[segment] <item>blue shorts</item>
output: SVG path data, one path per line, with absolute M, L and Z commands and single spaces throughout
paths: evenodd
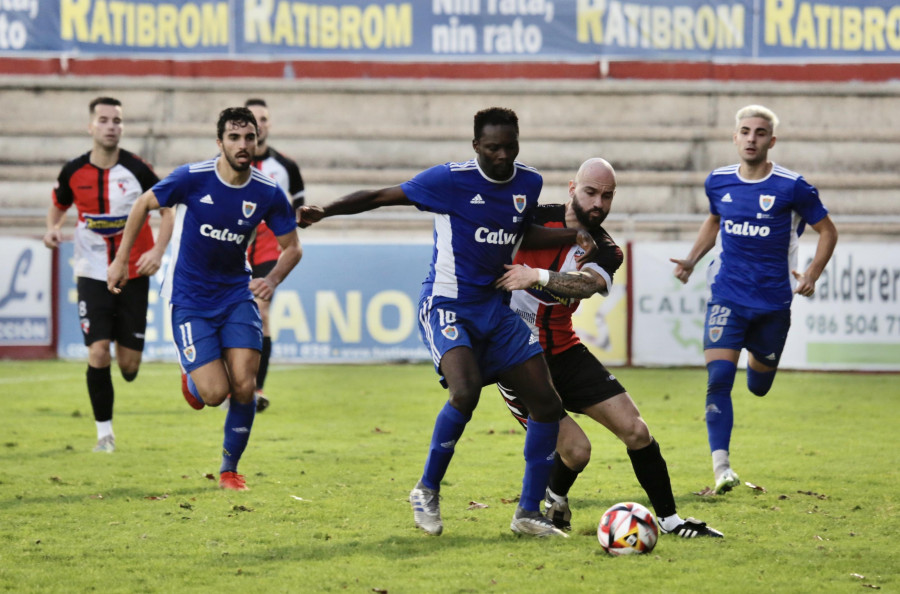
M 188 373 L 212 361 L 222 358 L 222 349 L 233 348 L 247 348 L 262 351 L 262 322 L 258 307 L 253 300 L 232 304 L 211 310 L 195 309 L 172 305 L 170 309 L 171 322 L 176 348 L 182 368 Z
M 469 347 L 474 353 L 480 369 L 484 386 L 496 382 L 500 374 L 521 364 L 536 355 L 542 354 L 542 348 L 528 326 L 504 301 L 501 293 L 496 297 L 486 301 L 466 302 L 444 297 L 432 296 L 423 298 L 419 304 L 419 321 L 421 338 L 431 353 L 436 371 L 440 374 L 440 361 L 447 351 L 460 346 Z
M 721 348 L 741 351 L 744 347 L 759 361 L 771 366 L 777 366 L 784 347 L 791 322 L 791 309 L 771 311 L 741 307 L 724 301 L 713 299 L 708 302 L 704 330 L 704 350 Z

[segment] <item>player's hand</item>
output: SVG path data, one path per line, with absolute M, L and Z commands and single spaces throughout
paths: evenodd
M 537 283 L 539 278 L 537 269 L 530 268 L 522 265 L 513 265 L 505 264 L 506 273 L 493 283 L 494 288 L 510 292 L 516 290 L 523 289 L 527 289 L 533 286 Z
M 582 264 L 592 260 L 597 255 L 599 248 L 594 239 L 589 232 L 583 229 L 578 229 L 576 237 L 576 242 L 582 249 L 585 253 L 575 257 L 576 265 L 580 269 Z
M 670 258 L 670 262 L 675 263 L 676 267 L 674 271 L 674 276 L 684 284 L 686 284 L 694 269 L 694 263 L 689 260 Z
M 296 210 L 296 218 L 297 226 L 301 228 L 305 228 L 321 220 L 325 214 L 324 209 L 318 206 L 302 206 Z
M 109 291 L 114 294 L 119 294 L 128 281 L 128 262 L 121 262 L 117 259 L 114 259 L 107 269 L 107 286 Z
M 137 273 L 143 276 L 152 276 L 160 269 L 162 261 L 162 253 L 158 253 L 155 248 L 143 253 L 139 258 L 137 262 Z
M 54 249 L 58 247 L 62 239 L 62 232 L 58 229 L 53 229 L 46 232 L 43 238 L 43 243 L 47 248 Z
M 266 278 L 254 278 L 249 282 L 249 287 L 255 298 L 265 301 L 271 300 L 275 290 L 275 284 Z
M 797 281 L 797 285 L 793 292 L 805 297 L 812 297 L 815 292 L 815 281 L 811 280 L 803 273 L 799 273 L 793 269 L 791 273 Z

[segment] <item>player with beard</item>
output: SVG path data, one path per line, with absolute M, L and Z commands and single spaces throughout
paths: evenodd
M 207 161 L 181 166 L 138 198 L 127 221 L 120 249 L 108 272 L 108 289 L 116 294 L 127 281 L 125 265 L 140 224 L 148 211 L 162 207 L 175 208 L 176 229 L 173 239 L 172 258 L 161 291 L 170 301 L 171 324 L 182 369 L 182 392 L 193 409 L 220 405 L 230 393 L 230 404 L 225 420 L 223 452 L 219 486 L 228 490 L 247 490 L 244 478 L 237 473 L 237 465 L 247 445 L 256 410 L 254 394 L 262 344 L 262 323 L 255 299 L 270 299 L 276 287 L 302 258 L 293 211 L 278 183 L 251 166 L 256 146 L 257 128 L 253 113 L 242 107 L 222 110 L 217 125 L 217 143 L 221 156 Z M 251 279 L 245 253 L 252 232 L 263 220 L 275 234 L 282 251 L 276 264 L 266 277 Z
M 607 428 L 624 443 L 636 476 L 654 508 L 663 532 L 687 538 L 698 536 L 722 537 L 720 532 L 693 518 L 681 519 L 677 513 L 666 463 L 656 442 L 633 400 L 620 383 L 582 343 L 574 331 L 572 317 L 581 300 L 596 294 L 607 296 L 615 273 L 623 261 L 623 253 L 602 226 L 611 208 L 617 185 L 614 168 L 604 159 L 594 158 L 584 162 L 569 185 L 569 200 L 566 204 L 542 205 L 536 209 L 535 222 L 546 227 L 583 229 L 590 232 L 599 248 L 597 255 L 579 267 L 576 259 L 579 254 L 578 245 L 544 249 L 523 248 L 517 253 L 514 265 L 506 265 L 507 272 L 494 284 L 497 288 L 512 292 L 511 308 L 527 322 L 543 348 L 553 382 L 567 410 L 588 416 Z M 544 501 L 545 514 L 560 529 L 571 530 L 571 512 L 568 501 L 569 490 L 591 458 L 591 442 L 571 416 L 562 416 L 554 463 Z M 529 431 L 531 426 L 527 402 L 522 401 L 517 388 L 500 381 L 498 387 L 514 417 Z

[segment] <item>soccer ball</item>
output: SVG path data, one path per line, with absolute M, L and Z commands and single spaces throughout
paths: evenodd
M 604 513 L 598 527 L 598 539 L 603 549 L 608 553 L 615 556 L 648 553 L 653 550 L 657 542 L 659 533 L 653 514 L 645 507 L 635 502 L 623 502 L 612 506 Z

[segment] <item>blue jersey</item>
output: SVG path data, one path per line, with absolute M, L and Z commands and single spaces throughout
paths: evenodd
M 401 186 L 406 196 L 421 210 L 435 213 L 433 256 L 428 276 L 423 284 L 421 298 L 432 295 L 460 299 L 482 299 L 497 293 L 492 285 L 505 271 L 503 265 L 512 263 L 512 256 L 532 218 L 544 180 L 535 169 L 516 162 L 512 178 L 502 182 L 488 179 L 474 159 L 463 163 L 448 163 L 425 170 Z
M 176 221 L 172 239 L 172 256 L 160 293 L 173 304 L 196 309 L 213 308 L 254 298 L 249 288 L 250 268 L 246 260 L 247 246 L 258 224 L 264 220 L 277 236 L 295 231 L 295 219 L 290 205 L 276 182 L 253 167 L 247 182 L 240 186 L 229 185 L 220 178 L 216 170 L 216 159 L 179 167 L 152 188 L 161 207 L 175 207 Z
M 816 224 L 829 213 L 821 202 L 817 190 L 798 174 L 774 164 L 771 173 L 762 180 L 745 180 L 739 176 L 739 164 L 718 168 L 707 177 L 705 187 L 712 214 L 721 217 L 717 242 L 718 254 L 708 270 L 709 283 L 713 297 L 733 304 L 769 311 L 789 309 L 796 282 L 790 272 L 797 267 L 798 239 L 807 223 Z

